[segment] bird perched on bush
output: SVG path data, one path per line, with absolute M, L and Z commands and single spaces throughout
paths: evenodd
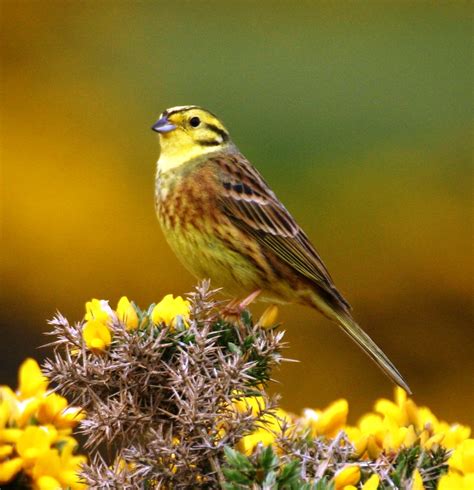
M 349 304 L 337 290 L 327 269 L 306 235 L 266 183 L 260 174 L 233 143 L 227 130 L 217 117 L 205 109 L 192 105 L 175 107 L 165 110 L 151 129 L 159 133 L 161 150 L 157 165 L 156 188 L 155 194 L 157 215 L 168 243 L 188 270 L 199 278 L 210 278 L 214 284 L 223 287 L 225 293 L 236 295 L 246 295 L 259 292 L 261 299 L 273 302 L 302 304 L 314 308 L 336 323 L 369 355 L 391 380 L 409 392 L 409 387 L 392 362 L 352 318 Z

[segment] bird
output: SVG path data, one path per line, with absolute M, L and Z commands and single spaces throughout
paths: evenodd
M 411 394 L 409 386 L 393 363 L 353 318 L 350 305 L 338 290 L 320 256 L 306 234 L 278 198 L 255 167 L 238 149 L 221 120 L 210 111 L 195 105 L 171 107 L 162 112 L 151 129 L 158 133 L 160 150 L 157 166 L 155 185 L 155 206 L 158 219 L 168 244 L 185 267 L 198 279 L 208 279 L 234 297 L 245 294 L 258 295 L 260 300 L 276 303 L 293 303 L 308 306 L 318 311 L 338 326 L 373 360 L 392 382 Z

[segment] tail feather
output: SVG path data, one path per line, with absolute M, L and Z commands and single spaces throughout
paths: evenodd
M 407 393 L 411 394 L 412 393 L 408 385 L 398 370 L 385 354 L 375 343 L 369 336 L 352 318 L 348 312 L 339 312 L 335 314 L 338 324 L 349 337 L 356 342 L 359 347 L 370 357 L 389 378 L 393 382 L 404 389 Z

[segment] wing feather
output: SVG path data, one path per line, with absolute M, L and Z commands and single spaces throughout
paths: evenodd
M 303 231 L 256 170 L 242 155 L 226 155 L 221 157 L 213 157 L 214 162 L 217 166 L 220 181 L 222 185 L 219 202 L 224 213 L 239 227 L 254 236 L 261 246 L 271 251 L 298 273 L 312 282 L 331 296 L 345 309 L 350 308 L 349 304 L 340 294 L 335 287 L 329 273 L 317 252 Z

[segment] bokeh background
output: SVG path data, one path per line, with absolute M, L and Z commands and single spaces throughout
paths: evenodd
M 429 405 L 442 419 L 474 424 L 473 374 L 474 370 L 473 290 L 472 123 L 473 118 L 472 5 L 468 2 L 334 2 L 172 2 L 166 1 L 130 2 L 1 1 L 2 68 L 1 129 L 2 193 L 0 382 L 16 385 L 16 368 L 27 355 L 43 360 L 46 322 L 58 309 L 73 321 L 83 317 L 85 301 L 93 297 L 110 299 L 113 305 L 123 293 L 143 307 L 169 293 L 181 294 L 192 289 L 195 280 L 182 268 L 168 248 L 155 219 L 153 201 L 154 168 L 158 153 L 157 136 L 149 130 L 159 113 L 168 106 L 199 103 L 222 117 L 240 148 L 260 170 L 315 243 L 340 288 L 353 305 L 357 319 L 393 359 L 413 388 L 417 403 Z M 389 382 L 360 351 L 325 319 L 302 307 L 290 306 L 280 309 L 290 346 L 285 355 L 301 362 L 285 365 L 276 374 L 284 408 L 298 412 L 305 407 L 321 407 L 341 396 L 349 399 L 353 421 L 378 397 L 392 395 Z

